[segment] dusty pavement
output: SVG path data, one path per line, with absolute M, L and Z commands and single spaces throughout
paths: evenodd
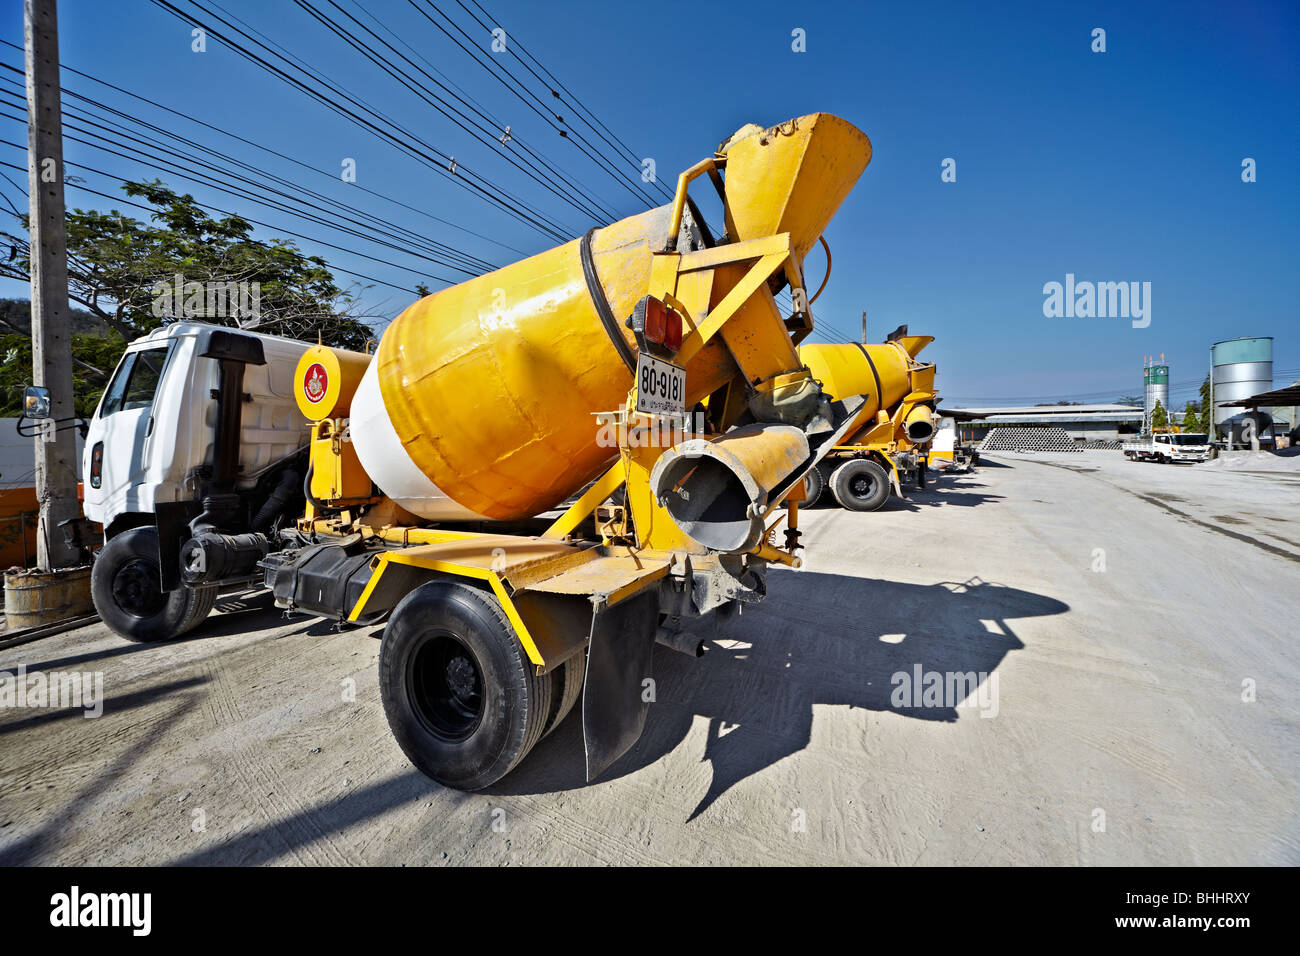
M 98 625 L 0 652 L 0 670 L 101 671 L 106 699 L 103 717 L 86 720 L 80 710 L 0 708 L 0 863 L 536 864 L 547 863 L 1300 864 L 1300 481 L 1286 476 L 1255 476 L 1125 462 L 1117 451 L 1069 455 L 997 455 L 972 476 L 946 477 L 875 515 L 818 508 L 805 515 L 807 568 L 772 573 L 767 603 L 722 625 L 701 662 L 656 649 L 657 702 L 642 741 L 593 786 L 583 784 L 579 721 L 572 717 L 492 792 L 470 795 L 442 789 L 410 769 L 388 733 L 376 692 L 377 629 L 335 632 L 326 623 L 282 619 L 264 598 L 232 599 L 192 638 L 167 646 L 129 645 Z M 916 669 L 985 675 L 968 701 L 890 701 Z

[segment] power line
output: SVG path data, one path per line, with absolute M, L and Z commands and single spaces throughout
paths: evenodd
M 143 150 L 132 153 L 125 153 L 110 148 L 102 143 L 65 134 L 65 139 L 85 144 L 101 151 L 169 173 L 187 178 L 194 182 L 209 186 L 229 195 L 252 200 L 268 207 L 333 229 L 387 247 L 446 265 L 447 263 L 408 250 L 389 242 L 369 236 L 359 231 L 336 225 L 322 218 L 299 212 L 281 203 L 261 197 L 244 190 L 230 187 L 185 167 L 158 162 L 151 162 L 139 155 Z M 423 271 L 396 264 L 387 259 L 383 259 L 310 237 L 291 232 L 283 227 L 261 222 L 241 215 L 240 218 L 286 232 L 291 235 L 317 242 L 363 257 L 382 264 L 388 265 L 446 284 L 454 284 L 456 280 L 430 274 Z M 65 124 L 75 131 L 84 131 L 78 123 L 74 121 Z M 89 170 L 111 176 L 92 167 L 78 166 Z M 452 265 L 470 276 L 477 274 Z M 18 119 L 11 114 L 0 113 L 7 118 Z M 113 176 L 124 182 L 130 181 L 123 178 Z M 143 154 L 152 158 L 156 158 L 147 153 Z M 79 165 L 71 162 L 67 165 Z
M 544 79 L 524 63 L 531 73 L 548 88 L 553 98 L 571 107 L 576 115 L 598 136 L 618 154 L 620 147 L 622 152 L 640 173 L 643 161 L 589 109 L 548 69 L 535 58 L 522 42 L 512 36 L 507 48 L 522 64 L 521 51 L 549 79 Z M 656 187 L 669 201 L 674 198 L 673 190 L 666 188 L 657 178 L 652 181 Z M 499 19 L 491 16 L 477 0 L 469 0 L 487 20 L 500 23 Z M 455 1 L 484 28 L 489 28 L 473 14 L 460 0 Z M 569 96 L 568 102 L 561 96 L 556 87 Z M 607 137 L 613 137 L 613 142 Z
M 494 146 L 500 141 L 503 150 L 496 153 L 517 169 L 587 217 L 608 222 L 618 219 L 618 215 L 601 206 L 559 170 L 541 163 L 553 181 L 548 180 L 532 159 L 525 143 L 517 137 L 510 138 L 526 151 L 519 156 L 528 166 L 517 160 L 507 151 L 501 137 L 505 128 L 488 126 L 453 106 L 426 85 L 393 63 L 391 58 L 376 53 L 361 39 L 337 24 L 306 0 L 295 0 L 296 4 L 346 43 L 441 113 L 462 129 L 474 135 L 475 130 L 484 141 Z M 468 109 L 479 112 L 447 87 L 332 0 L 327 0 L 339 13 Z M 554 181 L 562 182 L 580 197 L 580 201 L 554 185 Z M 474 129 L 468 129 L 464 123 L 470 123 Z
M 379 227 L 388 225 L 363 212 L 310 191 L 308 195 L 318 200 L 338 205 L 343 211 L 361 217 L 374 219 L 379 226 L 356 223 L 371 232 L 370 235 L 348 224 L 340 225 L 324 216 L 338 216 L 343 223 L 350 222 L 336 213 L 302 212 L 279 201 L 254 194 L 249 189 L 258 188 L 312 208 L 308 201 L 279 189 L 249 180 L 248 175 L 232 172 L 205 160 L 169 149 L 155 142 L 137 137 L 117 127 L 110 127 L 96 121 L 94 115 L 79 116 L 83 111 L 68 106 L 65 110 L 66 125 L 73 130 L 96 136 L 103 143 L 72 136 L 66 138 L 135 162 L 178 175 L 237 197 L 250 199 L 263 205 L 368 241 L 451 268 L 469 277 L 481 275 L 485 268 L 450 249 L 451 255 L 426 246 L 434 256 L 393 243 Z M 217 174 L 235 179 L 235 187 L 216 181 L 208 175 L 174 163 L 167 165 L 147 162 L 145 158 L 159 159 L 156 153 L 148 151 L 155 150 L 178 159 L 199 164 Z M 196 150 L 221 155 L 202 146 L 138 120 L 162 135 L 170 135 Z M 124 143 L 87 127 L 93 127 L 110 132 L 129 141 Z M 260 171 L 237 160 L 230 160 L 255 176 Z M 123 153 L 107 148 L 104 143 L 122 147 L 133 152 Z M 0 88 L 0 95 L 9 95 L 20 101 L 21 96 Z M 424 241 L 414 236 L 423 246 Z
M 180 111 L 74 68 L 66 64 L 61 64 L 61 70 L 69 72 L 136 100 L 271 155 L 336 182 L 338 178 L 337 174 L 324 171 L 297 159 Z M 520 255 L 528 255 L 525 251 L 506 244 L 489 236 L 469 229 L 390 196 L 370 189 L 357 183 L 350 183 L 349 187 L 379 198 L 433 221 Z M 0 38 L 0 43 L 22 52 L 23 47 Z M 64 87 L 64 91 L 82 100 L 86 97 Z M 500 267 L 486 260 L 477 260 L 483 262 L 490 270 Z M 449 249 L 454 247 L 428 240 L 438 246 Z M 120 115 L 120 111 L 112 110 Z
M 304 93 L 311 98 L 404 152 L 554 241 L 566 241 L 568 237 L 557 227 L 496 184 L 470 169 L 455 163 L 452 157 L 426 142 L 375 108 L 366 105 L 315 71 L 296 65 L 287 57 L 280 58 L 306 75 L 311 83 L 292 75 L 221 32 L 165 0 L 150 1 L 185 22 L 202 28 L 209 35 L 224 43 L 241 56 Z M 198 0 L 189 0 L 195 7 L 247 39 L 252 44 L 259 45 L 250 35 L 204 7 Z M 370 115 L 370 120 L 339 102 L 347 101 Z M 334 97 L 321 92 L 322 88 Z
M 522 102 L 558 132 L 561 136 L 574 142 L 575 146 L 616 182 L 640 201 L 646 203 L 648 207 L 652 205 L 644 194 L 635 189 L 619 175 L 609 162 L 592 149 L 585 139 L 577 134 L 570 136 L 570 129 L 561 129 L 564 119 L 549 111 L 549 107 L 510 72 L 508 68 L 489 59 L 481 60 L 472 39 L 456 21 L 430 2 L 428 6 L 442 17 L 472 45 L 467 46 L 450 33 L 446 28 L 412 0 L 408 0 L 416 10 Z M 513 81 L 513 85 L 495 71 L 494 67 L 498 68 Z M 526 93 L 542 107 L 540 108 L 522 94 Z
M 65 185 L 103 198 L 152 213 L 158 212 L 155 208 L 95 190 L 75 182 L 68 181 Z M 418 291 L 353 271 L 329 265 L 330 270 L 349 275 L 415 295 L 419 295 Z M 241 219 L 250 223 L 274 229 L 279 228 L 206 204 L 195 201 L 195 205 L 213 212 Z M 65 161 L 65 165 L 89 171 L 125 183 L 129 180 L 80 164 Z M 281 229 L 286 234 L 355 254 L 352 250 Z M 0 160 L 0 165 L 24 173 L 28 171 L 25 167 Z M 26 145 L 12 143 L 1 139 L 0 144 L 26 151 Z M 253 240 L 262 246 L 266 244 Z

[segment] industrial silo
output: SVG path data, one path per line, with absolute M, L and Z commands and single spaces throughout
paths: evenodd
M 1152 426 L 1152 418 L 1157 402 L 1163 408 L 1167 416 L 1172 416 L 1173 412 L 1170 408 L 1168 391 L 1169 385 L 1169 365 L 1147 365 L 1144 369 L 1144 432 L 1149 433 Z
M 1211 349 L 1212 366 L 1211 377 L 1213 404 L 1214 438 L 1227 437 L 1230 426 L 1235 433 L 1231 437 L 1234 443 L 1242 440 L 1240 429 L 1249 412 L 1244 408 L 1221 407 L 1222 403 L 1246 398 L 1272 389 L 1272 337 L 1244 337 L 1214 343 Z M 1257 424 L 1257 430 L 1262 431 L 1262 422 Z

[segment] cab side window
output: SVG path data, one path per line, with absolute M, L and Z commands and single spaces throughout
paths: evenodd
M 151 407 L 163 372 L 168 351 L 165 347 L 129 353 L 124 359 L 104 395 L 101 418 L 119 411 L 137 409 L 147 409 Z

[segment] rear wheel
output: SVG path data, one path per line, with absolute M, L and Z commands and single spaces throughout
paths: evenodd
M 580 696 L 584 685 L 586 666 L 586 651 L 585 648 L 548 674 L 552 682 L 551 693 L 551 712 L 542 732 L 542 738 L 548 736 L 562 723 L 573 708 Z
M 425 584 L 408 594 L 393 611 L 381 645 L 379 668 L 380 690 L 386 717 L 399 746 L 418 769 L 441 784 L 461 790 L 479 790 L 501 779 L 520 762 L 547 729 L 562 720 L 564 707 L 552 710 L 552 695 L 557 683 L 554 673 L 538 677 L 497 600 L 478 589 L 459 581 L 441 580 Z M 567 679 L 562 697 L 570 697 Z
M 157 533 L 154 527 L 140 527 L 123 532 L 109 541 L 94 562 L 91 577 L 92 598 L 97 612 L 105 623 L 118 635 L 137 642 L 156 642 L 177 638 L 199 625 L 212 610 L 218 593 L 215 587 L 193 588 L 182 587 L 167 593 L 161 590 Z
M 885 470 L 877 463 L 868 459 L 852 459 L 839 466 L 831 476 L 830 488 L 839 505 L 849 510 L 864 512 L 878 510 L 888 498 L 890 487 Z
M 826 486 L 826 477 L 820 466 L 815 466 L 805 475 L 806 489 L 806 496 L 804 501 L 799 504 L 801 508 L 811 508 L 816 504 L 823 494 Z

